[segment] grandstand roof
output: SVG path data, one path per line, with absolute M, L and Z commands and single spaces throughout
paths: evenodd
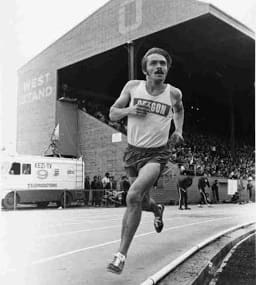
M 57 68 L 63 67 L 107 51 L 131 41 L 146 37 L 161 31 L 168 29 L 170 30 L 165 40 L 174 51 L 180 54 L 187 53 L 202 53 L 206 55 L 210 51 L 213 62 L 225 59 L 232 52 L 232 56 L 229 63 L 232 63 L 233 59 L 243 57 L 242 63 L 245 65 L 252 60 L 254 49 L 254 32 L 241 23 L 223 12 L 214 6 L 208 3 L 191 0 L 113 0 L 108 2 L 94 13 L 39 54 L 19 70 L 22 72 L 29 70 L 38 64 L 42 59 L 52 65 L 52 57 Z

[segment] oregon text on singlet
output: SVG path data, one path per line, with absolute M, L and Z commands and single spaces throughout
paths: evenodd
M 137 85 L 130 91 L 131 97 L 130 106 L 138 104 L 144 104 L 148 106 L 150 110 L 145 117 L 141 117 L 134 115 L 129 115 L 128 118 L 127 135 L 128 143 L 134 146 L 147 148 L 163 146 L 167 143 L 171 122 L 173 116 L 170 91 L 171 87 L 168 83 L 163 92 L 157 96 L 153 96 L 148 93 L 145 85 L 145 81 L 142 81 Z

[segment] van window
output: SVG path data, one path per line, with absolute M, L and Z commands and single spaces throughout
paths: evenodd
M 22 164 L 22 174 L 27 175 L 31 174 L 31 164 Z
M 12 164 L 12 165 L 10 169 L 9 174 L 14 175 L 20 175 L 20 163 L 15 162 L 13 163 Z

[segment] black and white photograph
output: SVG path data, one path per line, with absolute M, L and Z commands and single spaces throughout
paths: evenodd
M 0 4 L 0 161 L 1 165 L 0 192 L 0 285 L 256 285 L 255 125 L 255 54 L 256 0 L 233 1 L 229 0 L 71 0 L 10 0 Z

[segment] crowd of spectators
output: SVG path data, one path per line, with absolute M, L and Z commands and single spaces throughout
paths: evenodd
M 130 184 L 126 175 L 122 175 L 118 181 L 112 176 L 107 172 L 106 172 L 104 177 L 95 175 L 91 181 L 89 176 L 85 176 L 85 182 L 84 189 L 92 191 L 91 204 L 93 206 L 100 206 L 105 203 L 108 198 L 115 199 L 116 196 L 120 205 L 125 205 L 126 196 L 129 188 Z M 90 192 L 86 191 L 85 196 L 87 203 L 90 201 Z
M 78 106 L 80 109 L 84 111 L 93 116 L 102 122 L 105 123 L 114 128 L 120 132 L 124 134 L 127 134 L 126 121 L 126 119 L 116 122 L 113 122 L 109 120 L 109 106 L 106 106 L 102 104 L 99 104 L 89 100 L 81 100 L 83 101 L 79 101 Z
M 216 136 L 208 134 L 192 133 L 184 133 L 185 142 L 184 145 L 177 147 L 173 155 L 173 159 L 177 161 L 180 164 L 184 165 L 185 169 L 191 174 L 200 175 L 207 173 L 208 176 L 223 177 L 234 179 L 246 179 L 255 176 L 255 151 L 253 146 L 237 143 L 232 152 L 232 148 L 226 139 Z

